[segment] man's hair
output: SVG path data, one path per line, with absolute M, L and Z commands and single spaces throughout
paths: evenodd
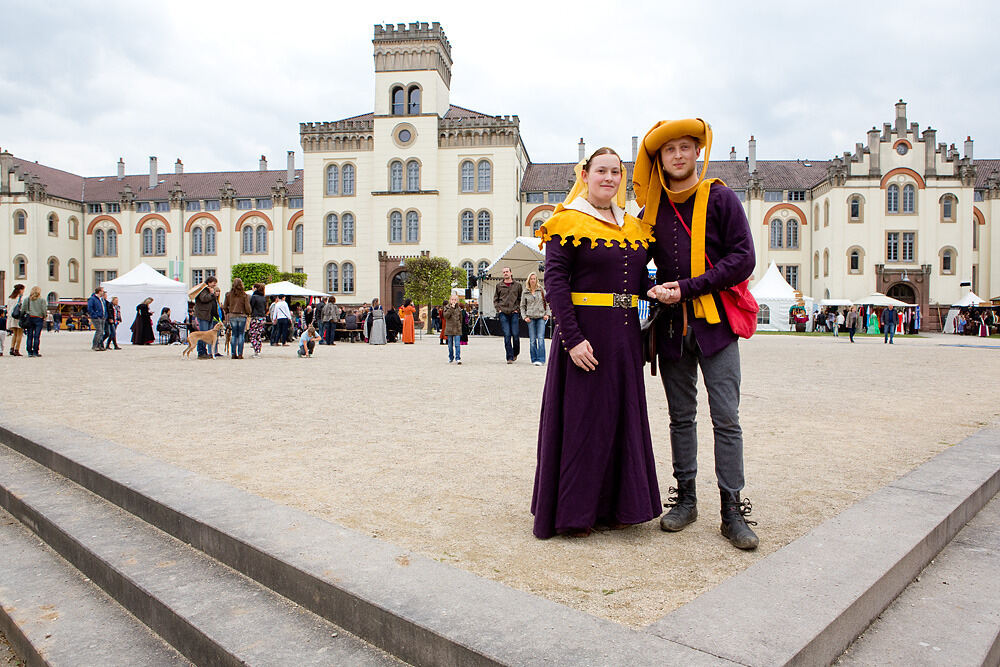
M 208 285 L 213 284 L 218 282 L 217 278 L 213 275 L 206 278 L 205 283 Z

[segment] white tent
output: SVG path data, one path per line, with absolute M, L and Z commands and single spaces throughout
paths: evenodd
M 270 296 L 274 296 L 283 295 L 287 296 L 320 297 L 327 296 L 327 294 L 299 286 L 289 281 L 281 281 L 265 285 L 265 295 Z
M 492 317 L 496 314 L 493 305 L 493 299 L 496 284 L 503 278 L 502 272 L 504 267 L 510 267 L 514 279 L 523 283 L 531 272 L 535 272 L 538 276 L 540 282 L 544 282 L 544 274 L 539 268 L 540 263 L 544 262 L 545 256 L 543 251 L 538 248 L 539 238 L 522 236 L 516 238 L 484 271 L 484 276 L 479 278 L 478 284 L 480 295 L 479 303 L 481 312 L 486 316 Z
M 181 321 L 187 319 L 188 307 L 187 286 L 183 283 L 168 278 L 145 263 L 141 263 L 129 272 L 115 279 L 102 282 L 101 286 L 107 291 L 107 298 L 118 297 L 123 321 L 118 325 L 117 336 L 119 343 L 131 342 L 131 328 L 136 316 L 136 307 L 148 297 L 152 297 L 153 301 L 150 306 L 154 330 L 162 308 L 170 308 L 172 320 Z
M 802 301 L 807 312 L 811 312 L 813 301 L 812 297 L 799 296 L 778 270 L 776 263 L 772 262 L 763 276 L 755 282 L 750 291 L 759 304 L 761 311 L 758 316 L 758 330 L 765 331 L 786 331 L 793 330 L 794 326 L 789 320 L 789 312 L 792 307 Z
M 893 306 L 898 307 L 907 307 L 913 305 L 891 297 L 879 292 L 875 292 L 853 302 L 857 305 L 868 305 L 880 307 L 886 307 Z
M 970 289 L 961 299 L 952 305 L 948 312 L 943 328 L 943 333 L 958 333 L 955 329 L 955 324 L 959 311 L 963 308 L 971 306 L 982 306 L 980 305 L 990 306 L 991 304 L 983 300 Z

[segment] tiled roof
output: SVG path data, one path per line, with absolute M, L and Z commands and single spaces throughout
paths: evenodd
M 447 119 L 474 118 L 489 118 L 493 116 L 451 104 L 448 111 L 443 118 Z
M 27 173 L 38 177 L 39 182 L 46 186 L 46 191 L 49 195 L 81 202 L 84 188 L 84 178 L 80 176 L 33 162 L 14 157 L 13 162 L 15 168 L 20 172 L 23 179 Z
M 983 160 L 975 158 L 974 162 L 976 169 L 976 176 L 975 189 L 986 189 L 987 185 L 987 180 L 995 171 L 1000 177 L 1000 159 L 989 159 Z
M 528 165 L 522 178 L 521 191 L 568 191 L 575 181 L 574 170 L 576 163 L 534 163 Z M 624 162 L 626 170 L 626 175 L 630 183 L 633 167 L 633 162 Z

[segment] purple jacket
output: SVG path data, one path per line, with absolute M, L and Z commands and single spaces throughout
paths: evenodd
M 718 294 L 720 290 L 736 285 L 749 277 L 754 270 L 756 261 L 751 231 L 742 205 L 735 193 L 724 185 L 715 182 L 710 189 L 706 225 L 706 251 L 713 268 L 707 268 L 702 275 L 692 278 L 690 269 L 691 242 L 689 234 L 678 220 L 674 208 L 665 197 L 661 200 L 654 232 L 656 241 L 649 249 L 657 268 L 656 283 L 678 281 L 681 293 L 682 303 L 670 307 L 657 323 L 658 353 L 669 359 L 679 359 L 682 351 L 683 307 L 688 309 L 688 322 L 693 327 L 696 340 L 703 355 L 712 356 L 737 339 L 730 327 Z M 693 316 L 692 298 L 708 293 L 712 294 L 722 321 L 714 325 Z M 693 194 L 687 201 L 675 204 L 690 229 L 695 199 Z

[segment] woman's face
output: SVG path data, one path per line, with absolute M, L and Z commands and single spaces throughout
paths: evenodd
M 583 172 L 583 176 L 588 188 L 592 200 L 602 203 L 610 202 L 617 192 L 622 178 L 621 162 L 618 156 L 611 154 L 605 154 L 593 158 L 590 162 L 589 169 Z

